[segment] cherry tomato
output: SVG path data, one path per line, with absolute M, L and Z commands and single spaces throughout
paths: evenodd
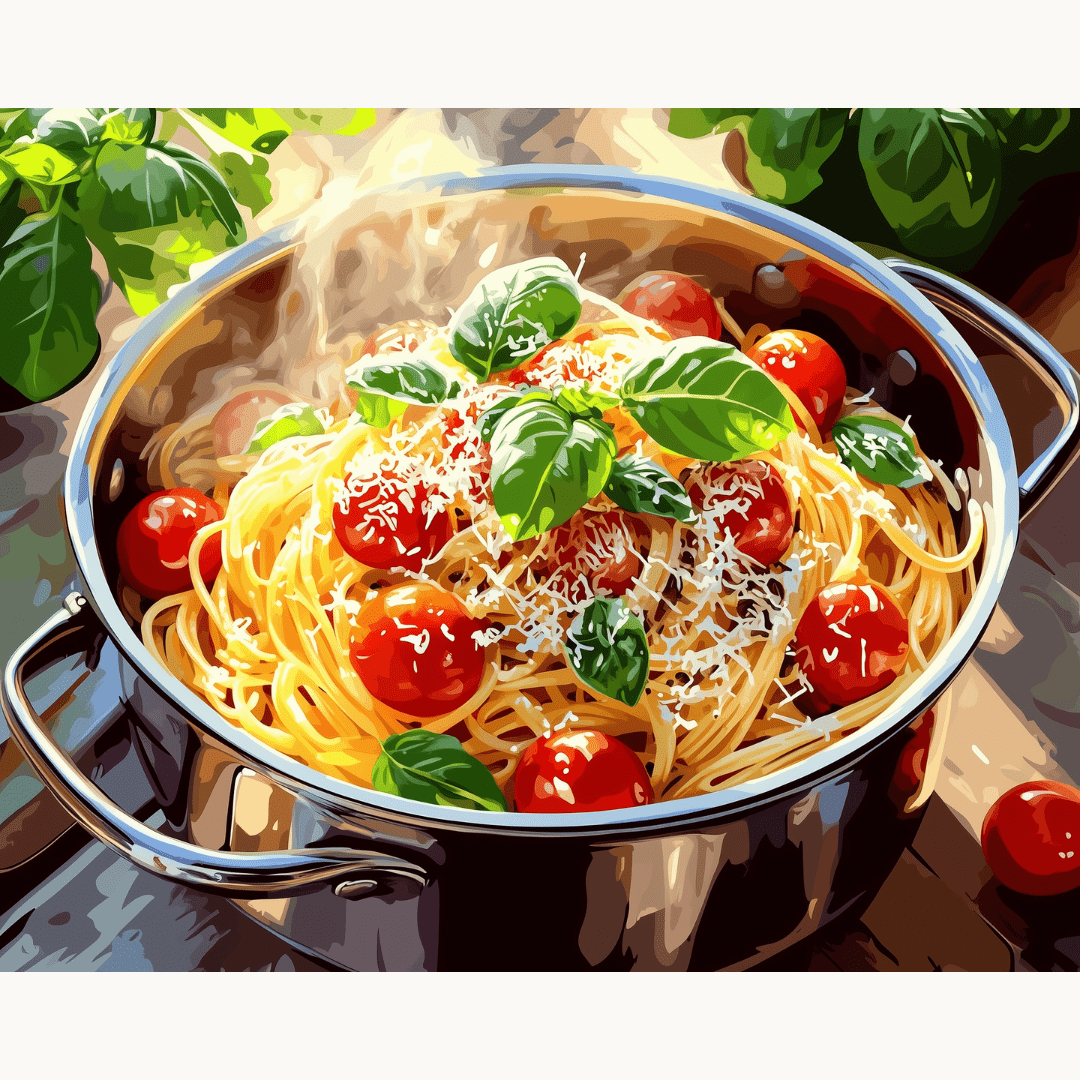
M 193 588 L 188 555 L 195 534 L 206 525 L 222 519 L 224 510 L 204 493 L 192 488 L 180 487 L 148 495 L 126 516 L 118 531 L 117 544 L 119 562 L 124 579 L 144 597 L 156 599 Z M 210 539 L 202 548 L 199 563 L 200 576 L 208 584 L 213 580 L 222 564 L 220 540 Z
M 436 585 L 423 582 L 410 582 L 381 590 L 376 597 L 362 606 L 350 642 L 350 660 L 363 683 L 374 698 L 412 716 L 431 717 L 448 713 L 470 698 L 477 690 L 484 674 L 485 648 L 473 635 L 488 629 L 486 620 L 474 618 L 456 596 Z
M 699 508 L 707 510 L 716 504 L 737 498 L 740 505 L 733 505 L 720 520 L 720 528 L 729 530 L 739 551 L 765 566 L 781 561 L 793 540 L 794 522 L 790 501 L 782 479 L 768 463 L 754 460 L 713 464 L 706 465 L 699 479 L 693 479 L 687 487 L 691 500 Z M 741 505 L 746 499 L 750 502 L 743 510 Z
M 401 569 L 420 571 L 424 561 L 441 550 L 453 533 L 449 515 L 444 509 L 432 512 L 429 490 L 419 482 L 405 483 L 388 471 L 377 477 L 366 479 L 346 477 L 345 488 L 333 506 L 332 521 L 334 532 L 346 552 L 365 565 L 379 569 Z
M 504 381 L 511 386 L 524 384 L 537 386 L 541 385 L 540 375 L 546 372 L 551 363 L 550 353 L 557 348 L 561 348 L 568 343 L 583 344 L 596 340 L 601 336 L 599 331 L 594 328 L 589 328 L 570 336 L 550 343 L 529 360 L 501 376 L 500 381 Z M 589 378 L 591 373 L 582 362 L 580 358 L 571 352 L 563 361 L 559 374 L 563 380 L 569 382 Z
M 834 349 L 820 337 L 804 331 L 780 330 L 768 333 L 745 352 L 748 357 L 769 374 L 789 387 L 808 411 L 820 429 L 827 431 L 836 420 L 842 407 L 847 384 L 844 366 Z
M 217 411 L 211 426 L 214 451 L 218 457 L 242 454 L 250 444 L 254 430 L 259 420 L 269 416 L 282 406 L 291 403 L 293 399 L 283 392 L 271 388 L 244 391 L 234 396 Z
M 577 514 L 554 531 L 548 562 L 548 570 L 551 575 L 561 570 L 564 578 L 571 582 L 583 576 L 590 584 L 595 593 L 605 589 L 610 596 L 623 596 L 631 587 L 633 578 L 641 575 L 645 560 L 637 553 L 639 549 L 648 550 L 651 532 L 644 521 L 620 509 L 600 512 L 586 511 Z
M 982 847 L 989 866 L 1002 884 L 1015 891 L 1034 896 L 1056 895 L 1080 887 L 1080 790 L 1061 783 L 1039 780 L 1021 784 L 1009 790 L 995 802 L 984 820 L 981 837 Z
M 800 618 L 792 644 L 803 672 L 813 687 L 813 693 L 797 699 L 801 703 L 808 699 L 813 708 L 820 713 L 859 701 L 891 684 L 904 665 L 908 649 L 908 621 L 892 597 L 876 584 L 847 583 L 828 586 L 819 591 Z
M 590 729 L 575 729 L 552 733 L 538 739 L 527 748 L 517 767 L 514 784 L 516 810 L 525 813 L 568 813 L 597 811 L 640 806 L 652 802 L 653 796 L 649 776 L 637 756 L 618 739 Z
M 708 291 L 692 279 L 676 273 L 662 272 L 647 275 L 623 297 L 620 303 L 624 310 L 657 323 L 674 338 L 701 336 L 719 339 L 722 331 L 722 324 L 716 304 Z

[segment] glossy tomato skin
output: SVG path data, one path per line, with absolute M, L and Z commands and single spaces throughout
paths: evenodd
M 794 518 L 787 490 L 778 472 L 765 461 L 749 460 L 725 463 L 711 463 L 687 486 L 691 500 L 698 508 L 707 510 L 717 504 L 737 497 L 740 504 L 725 512 L 719 523 L 720 528 L 730 530 L 736 549 L 765 566 L 782 561 L 792 542 L 794 530 Z M 748 500 L 749 504 L 743 512 L 740 505 Z
M 627 312 L 656 322 L 674 338 L 701 336 L 719 339 L 722 332 L 722 324 L 717 307 L 710 293 L 693 279 L 672 272 L 660 272 L 647 275 L 622 298 L 621 305 Z
M 485 648 L 473 635 L 488 628 L 487 620 L 474 618 L 456 596 L 436 585 L 423 582 L 410 582 L 380 590 L 376 597 L 363 604 L 350 639 L 350 660 L 366 689 L 379 701 L 412 716 L 431 717 L 448 713 L 472 697 L 482 681 L 485 665 Z
M 616 597 L 624 595 L 633 585 L 632 579 L 640 575 L 644 567 L 644 561 L 636 551 L 649 549 L 651 529 L 640 517 L 619 509 L 600 512 L 582 510 L 554 531 L 548 561 L 549 574 L 560 572 L 569 583 L 583 576 L 594 592 Z
M 336 537 L 349 555 L 368 566 L 378 569 L 420 571 L 424 561 L 439 552 L 454 533 L 450 517 L 445 509 L 432 512 L 429 490 L 419 482 L 405 483 L 389 472 L 365 480 L 354 476 L 346 477 L 344 488 L 333 507 L 332 526 Z
M 122 522 L 117 537 L 118 558 L 124 579 L 144 597 L 156 599 L 193 588 L 187 553 L 196 534 L 205 525 L 220 520 L 224 516 L 221 507 L 206 495 L 194 488 L 180 487 L 152 494 L 141 500 Z M 202 548 L 199 563 L 200 576 L 208 584 L 212 582 L 222 564 L 220 540 L 211 538 Z
M 981 838 L 983 851 L 990 867 L 1002 884 L 1018 892 L 1034 896 L 1057 895 L 1080 887 L 1080 791 L 1068 785 L 1052 781 L 1039 780 L 1021 784 L 1007 791 L 992 806 L 983 823 Z
M 580 728 L 552 733 L 538 739 L 526 749 L 517 767 L 514 780 L 515 807 L 521 813 L 578 813 L 634 807 L 651 803 L 653 799 L 649 776 L 637 756 L 618 739 L 594 730 Z
M 833 425 L 843 405 L 847 384 L 845 369 L 839 356 L 829 344 L 817 335 L 798 330 L 781 330 L 768 333 L 746 351 L 746 355 L 761 368 L 791 389 L 813 418 L 819 429 L 825 432 Z
M 908 652 L 908 624 L 905 616 L 891 596 L 875 583 L 850 583 L 825 586 L 813 598 L 800 619 L 792 645 L 803 672 L 813 687 L 813 692 L 797 699 L 799 705 L 820 714 L 858 701 L 890 685 L 903 668 Z

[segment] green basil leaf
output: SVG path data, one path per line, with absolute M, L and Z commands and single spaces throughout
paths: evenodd
M 80 166 L 90 155 L 91 148 L 101 139 L 103 128 L 101 116 L 102 109 L 25 109 L 11 122 L 5 134 L 6 139 L 13 143 L 43 144 L 59 152 Z
M 193 109 L 185 110 L 226 140 L 239 147 L 262 154 L 270 154 L 291 132 L 291 128 L 276 110 L 264 108 L 220 108 L 216 109 Z
M 737 127 L 744 129 L 750 122 L 757 110 L 751 109 L 711 109 L 671 108 L 669 114 L 668 132 L 683 138 L 695 138 L 727 132 Z
M 562 524 L 602 490 L 610 474 L 617 447 L 612 427 L 601 421 L 573 417 L 551 402 L 537 401 L 505 413 L 496 426 L 491 439 L 493 502 L 505 529 L 513 540 L 527 539 Z
M 621 399 L 616 395 L 582 386 L 583 387 L 564 387 L 558 390 L 555 399 L 557 404 L 571 415 L 585 417 L 600 418 L 603 412 L 619 404 Z
M 268 175 L 269 163 L 265 157 L 254 155 L 250 164 L 241 154 L 228 151 L 219 154 L 211 154 L 211 162 L 220 172 L 231 194 L 238 203 L 247 207 L 255 216 L 272 202 L 271 182 Z
M 100 281 L 91 269 L 91 248 L 79 225 L 61 207 L 50 216 L 30 218 L 14 231 L 2 253 L 3 263 L 0 273 L 0 377 L 32 401 L 43 401 L 61 392 L 91 365 L 98 355 L 100 340 L 95 323 L 100 297 Z
M 371 780 L 376 790 L 431 804 L 494 811 L 506 811 L 507 804 L 493 776 L 484 764 L 467 753 L 459 740 L 449 735 L 435 733 L 422 728 L 391 735 L 382 743 L 382 752 L 372 769 Z
M 742 458 L 755 451 L 769 449 L 794 432 L 794 422 L 787 400 L 770 376 L 733 347 L 707 338 L 689 337 L 676 340 L 665 353 L 652 359 L 635 361 L 624 375 L 621 392 L 624 407 L 661 446 L 670 451 L 703 460 L 721 462 Z
M 873 199 L 908 252 L 929 259 L 959 255 L 978 246 L 991 228 L 1002 185 L 1002 152 L 994 127 L 980 110 L 888 109 L 864 109 L 859 124 L 859 155 Z
M 298 403 L 291 403 L 282 406 L 269 416 L 262 419 L 255 426 L 252 439 L 245 453 L 252 454 L 261 453 L 270 446 L 287 438 L 325 434 L 325 428 L 315 413 L 314 406 Z
M 436 367 L 421 360 L 403 360 L 390 364 L 383 362 L 350 370 L 351 386 L 408 402 L 427 405 L 436 405 L 460 393 L 462 388 L 457 381 L 450 379 Z
M 450 351 L 455 358 L 480 379 L 486 378 L 490 373 L 512 368 L 532 358 L 545 346 L 569 332 L 581 316 L 581 302 L 577 282 L 564 263 L 553 257 L 544 257 L 497 269 L 481 280 L 452 319 L 448 327 Z
M 480 420 L 479 429 L 481 439 L 486 442 L 490 442 L 496 427 L 506 413 L 520 405 L 533 401 L 553 402 L 553 396 L 549 391 L 542 389 L 522 391 L 501 398 L 496 403 L 483 413 Z
M 60 186 L 77 179 L 79 174 L 78 163 L 62 151 L 45 143 L 33 142 L 16 142 L 3 151 L 2 159 L 19 177 L 29 183 L 41 186 Z
M 222 179 L 210 165 L 179 147 L 157 143 L 146 146 L 106 142 L 98 152 L 93 169 L 78 186 L 78 207 L 87 236 L 105 258 L 112 278 L 122 289 L 137 314 L 146 314 L 167 297 L 170 289 L 190 280 L 192 266 L 242 242 L 246 238 L 242 219 Z
M 374 125 L 376 118 L 375 109 L 329 109 L 315 108 L 303 109 L 296 108 L 276 110 L 295 129 L 321 134 L 354 135 Z
M 4 164 L 0 157 L 0 248 L 5 246 L 16 229 L 23 221 L 27 215 L 19 204 L 22 191 L 22 185 L 14 171 Z
M 799 202 L 822 183 L 820 168 L 836 149 L 841 141 L 848 113 L 846 109 L 758 109 L 745 132 L 748 155 L 746 166 L 747 178 L 758 196 L 772 202 L 787 205 Z
M 571 667 L 584 684 L 603 695 L 633 706 L 639 701 L 648 679 L 649 655 L 646 633 L 642 621 L 627 608 L 621 598 L 595 597 L 570 626 L 564 646 L 564 652 Z
M 146 145 L 152 141 L 156 124 L 157 113 L 155 109 L 145 108 L 113 109 L 101 117 L 103 130 L 100 136 L 101 140 L 109 140 L 127 144 L 134 144 Z
M 616 459 L 603 492 L 623 509 L 637 513 L 647 513 L 687 522 L 695 520 L 697 513 L 683 485 L 664 468 L 652 460 L 636 455 L 629 455 Z
M 906 488 L 930 481 L 933 476 L 917 453 L 912 438 L 904 429 L 894 422 L 874 416 L 852 415 L 838 419 L 832 427 L 832 437 L 840 458 L 854 471 L 876 482 Z
M 1039 154 L 1054 141 L 1069 124 L 1071 109 L 1010 109 L 986 109 L 982 110 L 994 127 L 1006 155 L 1020 152 Z
M 391 364 L 380 363 L 352 369 L 348 385 L 358 391 L 357 410 L 367 424 L 377 428 L 385 428 L 394 417 L 401 415 L 410 404 L 436 405 L 460 393 L 462 386 L 432 365 L 420 360 L 404 360 Z
M 367 425 L 377 430 L 382 430 L 389 426 L 392 420 L 404 413 L 408 407 L 408 402 L 387 397 L 381 394 L 366 392 L 356 383 L 348 384 L 358 391 L 357 411 Z

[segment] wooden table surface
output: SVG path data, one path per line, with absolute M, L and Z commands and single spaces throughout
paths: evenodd
M 861 917 L 843 920 L 763 966 L 776 970 L 1076 970 L 1080 964 L 1080 907 L 1074 898 L 1022 898 L 998 885 L 985 864 L 977 838 L 985 812 L 1001 792 L 1027 779 L 1048 778 L 1074 783 L 1080 778 L 1080 545 L 1074 535 L 1080 520 L 1080 465 L 1075 464 L 1027 520 L 991 626 L 958 681 L 941 770 L 917 837 Z M 219 900 L 166 882 L 136 869 L 75 828 L 35 860 L 0 877 L 0 969 L 312 969 L 319 966 Z M 552 111 L 514 139 L 478 138 L 476 130 L 503 130 L 466 112 L 412 113 L 387 118 L 359 145 L 315 138 L 287 140 L 271 160 L 277 200 L 248 230 L 254 236 L 309 204 L 347 157 L 349 171 L 375 179 L 519 160 L 567 161 L 596 160 L 737 188 L 721 163 L 705 159 L 699 146 L 675 147 L 648 112 Z M 0 627 L 0 657 L 6 657 L 76 583 L 74 562 L 63 528 L 59 487 L 75 422 L 101 369 L 138 322 L 115 289 L 100 316 L 104 351 L 90 378 L 49 403 L 0 417 L 0 588 L 6 601 Z M 1080 246 L 1073 218 L 1064 225 L 1061 256 L 1034 270 L 1007 301 L 1076 365 L 1080 362 Z M 10 742 L 0 749 L 0 868 L 16 808 L 33 782 Z M 48 822 L 25 825 L 20 843 Z

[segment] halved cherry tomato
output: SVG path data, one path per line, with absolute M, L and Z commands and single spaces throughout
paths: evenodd
M 674 338 L 701 336 L 719 339 L 722 331 L 722 324 L 716 304 L 708 291 L 692 279 L 676 273 L 660 272 L 647 275 L 621 299 L 620 304 L 627 312 L 656 322 Z
M 429 490 L 419 482 L 405 483 L 392 473 L 383 472 L 379 477 L 364 479 L 351 476 L 346 478 L 345 487 L 333 508 L 332 521 L 334 532 L 346 552 L 365 565 L 379 569 L 401 569 L 419 571 L 425 559 L 430 558 L 446 544 L 453 532 L 449 514 L 444 510 L 432 511 Z
M 1057 895 L 1080 887 L 1080 791 L 1063 783 L 1040 780 L 1024 783 L 1010 789 L 995 802 L 984 820 L 981 836 L 982 847 L 989 866 L 1002 884 L 1018 892 L 1035 896 Z
M 844 366 L 835 350 L 821 338 L 808 332 L 795 330 L 781 330 L 768 333 L 746 351 L 746 355 L 761 368 L 791 389 L 810 414 L 819 428 L 826 432 L 836 420 L 842 407 L 847 384 Z
M 724 514 L 719 523 L 721 528 L 729 530 L 739 551 L 765 566 L 781 561 L 792 541 L 794 522 L 789 496 L 780 475 L 768 463 L 755 460 L 708 464 L 697 478 L 691 479 L 687 489 L 692 502 L 705 511 L 720 502 L 738 498 L 740 504 L 748 499 L 745 510 L 735 505 Z
M 436 585 L 423 582 L 410 582 L 382 590 L 362 607 L 350 640 L 350 661 L 363 683 L 374 698 L 412 716 L 430 717 L 448 713 L 472 697 L 482 681 L 485 662 L 485 648 L 475 635 L 489 627 L 486 620 L 474 618 L 456 596 Z
M 849 583 L 826 586 L 818 592 L 801 617 L 792 644 L 803 672 L 813 687 L 812 693 L 798 699 L 800 706 L 808 699 L 813 709 L 820 713 L 858 701 L 890 685 L 904 666 L 908 650 L 908 626 L 906 618 L 892 597 L 875 583 Z
M 514 781 L 514 797 L 517 811 L 524 813 L 576 813 L 634 807 L 651 803 L 653 798 L 649 776 L 637 756 L 624 744 L 615 738 L 591 729 L 574 729 L 552 733 L 538 739 L 525 750 L 516 769 Z
M 583 576 L 595 592 L 605 591 L 612 596 L 622 596 L 631 588 L 633 578 L 641 574 L 645 559 L 637 553 L 641 550 L 648 551 L 651 532 L 647 524 L 639 518 L 620 509 L 600 512 L 583 510 L 554 531 L 547 565 L 550 575 L 560 571 L 569 582 Z
M 193 588 L 188 555 L 195 534 L 207 524 L 220 520 L 224 515 L 220 506 L 206 495 L 194 488 L 180 487 L 148 495 L 126 516 L 118 531 L 117 550 L 121 570 L 125 580 L 143 596 L 156 599 Z M 203 545 L 199 562 L 199 572 L 204 582 L 211 583 L 222 565 L 221 540 L 213 538 Z

